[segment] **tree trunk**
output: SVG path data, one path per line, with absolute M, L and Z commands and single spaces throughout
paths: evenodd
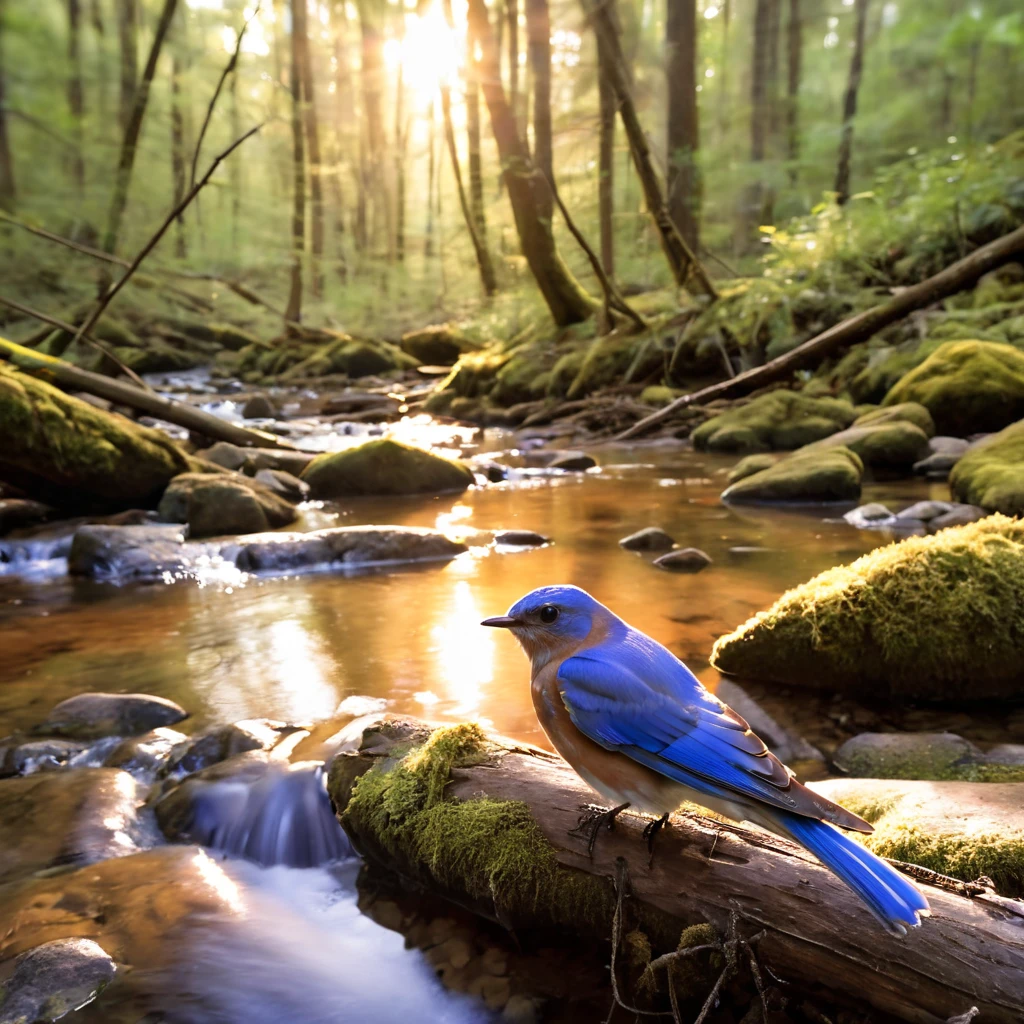
M 621 946 L 623 914 L 645 930 L 656 951 L 675 952 L 683 925 L 711 924 L 720 950 L 732 939 L 759 935 L 748 947 L 732 945 L 733 967 L 753 996 L 754 1011 L 743 1020 L 763 1020 L 749 965 L 754 958 L 760 976 L 782 985 L 795 1007 L 821 996 L 851 1008 L 851 1019 L 885 1019 L 917 1024 L 937 1024 L 976 1007 L 984 1024 L 1018 1024 L 1024 999 L 1024 912 L 1019 901 L 984 892 L 971 898 L 935 885 L 924 885 L 932 913 L 911 936 L 889 935 L 848 887 L 799 846 L 760 830 L 687 811 L 676 812 L 659 834 L 650 860 L 642 832 L 652 819 L 624 812 L 614 831 L 602 829 L 591 854 L 577 825 L 595 795 L 561 758 L 537 748 L 489 737 L 493 747 L 429 784 L 411 785 L 402 814 L 429 816 L 434 808 L 443 809 L 448 829 L 419 845 L 358 797 L 361 785 L 388 792 L 380 774 L 395 769 L 397 757 L 429 738 L 430 729 L 407 719 L 391 719 L 368 726 L 355 753 L 338 754 L 330 764 L 328 789 L 341 821 L 370 869 L 397 874 L 404 885 L 420 886 L 524 937 L 536 934 L 577 947 L 581 939 L 611 943 L 612 970 L 628 958 Z M 521 812 L 523 853 L 516 884 L 482 884 L 466 853 L 467 833 L 485 839 L 471 803 L 487 800 L 491 814 Z M 634 1004 L 637 993 L 618 972 L 618 994 Z M 566 893 L 586 893 L 583 913 L 565 900 Z M 482 847 L 476 860 L 487 863 L 488 848 Z
M 774 155 L 776 148 L 774 142 L 779 132 L 779 58 L 781 27 L 781 8 L 782 0 L 768 0 L 767 37 L 765 41 L 766 56 L 765 77 L 766 102 L 768 115 L 768 144 Z
M 406 117 L 404 110 L 405 88 L 403 66 L 399 64 L 396 87 L 394 137 L 394 168 L 396 189 L 395 200 L 396 211 L 395 220 L 395 260 L 400 263 L 404 261 L 405 253 L 405 194 L 406 190 L 405 171 L 406 148 L 407 144 Z
M 344 41 L 347 24 L 344 0 L 337 0 L 330 7 L 330 20 L 334 65 L 334 129 L 329 178 L 334 209 L 334 229 L 337 245 L 339 279 L 344 283 L 349 275 L 345 250 L 345 223 L 344 193 L 342 185 L 342 168 L 346 161 L 345 156 L 346 142 L 355 121 L 351 85 L 351 71 Z
M 176 207 L 184 197 L 186 189 L 186 165 L 184 121 L 181 102 L 181 84 L 182 62 L 176 46 L 172 53 L 170 137 L 172 178 L 174 202 Z M 175 254 L 180 259 L 187 258 L 187 242 L 183 215 L 178 217 L 175 241 Z
M 597 41 L 598 55 L 599 117 L 599 170 L 598 191 L 601 264 L 609 279 L 614 279 L 614 138 L 617 107 L 613 88 L 604 70 L 609 59 L 599 35 Z
M 509 106 L 499 76 L 498 57 L 484 0 L 469 0 L 470 30 L 482 48 L 481 85 L 489 111 L 493 133 L 497 144 L 522 250 L 556 324 L 563 326 L 588 319 L 596 310 L 595 303 L 573 276 L 556 249 L 550 218 L 544 218 L 537 197 L 538 189 L 548 189 L 548 183 L 538 178 L 519 134 L 513 112 Z
M 529 63 L 532 72 L 534 105 L 533 110 L 534 149 L 533 156 L 534 165 L 547 181 L 554 182 L 551 101 L 551 58 L 550 37 L 551 33 L 548 0 L 525 0 L 525 9 Z M 538 204 L 543 217 L 552 218 L 552 196 L 550 191 L 538 197 Z
M 362 93 L 367 145 L 366 183 L 374 201 L 375 224 L 384 226 L 386 247 L 390 255 L 393 239 L 393 228 L 390 197 L 385 166 L 385 148 L 384 117 L 382 96 L 385 77 L 383 58 L 383 37 L 372 10 L 372 0 L 359 0 L 358 7 L 362 38 Z
M 241 161 L 232 161 L 228 169 L 231 199 L 231 230 L 232 252 L 237 256 L 240 252 L 241 205 L 244 187 L 243 180 L 243 165 Z M 238 94 L 238 75 L 236 70 L 230 75 L 229 96 L 231 135 L 236 138 L 241 134 L 241 123 Z
M 4 44 L 5 25 L 4 21 L 5 8 L 5 0 L 0 0 L 0 208 L 10 213 L 14 213 L 16 202 L 16 189 L 14 169 L 9 137 L 7 112 L 5 104 L 6 72 Z
M 105 25 L 101 0 L 89 0 L 89 18 L 96 40 L 96 44 L 100 57 L 95 63 L 97 107 L 100 124 L 106 126 L 108 122 L 109 108 L 108 85 L 109 81 L 108 70 L 108 63 L 104 56 L 105 44 Z
M 432 100 L 430 104 L 428 128 L 428 183 L 424 237 L 424 260 L 428 260 L 434 255 L 434 225 L 433 221 L 436 166 L 436 103 Z
M 476 41 L 471 34 L 467 34 L 467 50 L 465 88 L 470 196 L 470 205 L 474 226 L 482 245 L 486 248 L 487 243 L 486 216 L 484 206 L 482 167 L 479 87 L 479 64 L 475 56 Z
M 674 224 L 692 251 L 698 251 L 701 186 L 697 157 L 699 149 L 699 131 L 697 93 L 697 33 L 696 0 L 668 0 L 665 32 L 668 84 L 667 140 L 668 162 L 668 209 Z
M 119 122 L 123 133 L 127 133 L 131 120 L 138 77 L 137 34 L 137 0 L 117 0 L 117 14 L 119 30 L 120 54 Z
M 319 298 L 323 289 L 322 265 L 324 246 L 324 209 L 321 176 L 321 155 L 313 72 L 310 51 L 306 0 L 293 0 L 292 7 L 293 20 L 292 25 L 294 57 L 299 78 L 301 99 L 300 106 L 305 132 L 305 148 L 307 157 L 310 191 L 310 224 L 311 260 L 310 275 L 311 295 Z
M 855 0 L 855 17 L 856 21 L 854 47 L 846 89 L 844 97 L 842 131 L 834 189 L 837 203 L 844 204 L 849 197 L 850 177 L 850 168 L 858 94 L 863 67 L 865 34 L 868 0 Z
M 83 134 L 84 96 L 82 73 L 81 40 L 81 7 L 80 0 L 67 0 L 69 29 L 68 36 L 68 64 L 67 97 L 72 123 L 72 136 L 75 148 L 72 157 L 72 174 L 79 197 L 83 194 L 85 182 L 85 171 L 82 147 Z
M 752 38 L 750 147 L 750 160 L 752 167 L 751 181 L 744 190 L 739 215 L 735 242 L 737 253 L 742 255 L 748 251 L 754 239 L 756 228 L 761 221 L 765 190 L 763 178 L 763 165 L 766 153 L 766 132 L 768 125 L 767 65 L 768 61 L 767 44 L 771 11 L 771 0 L 756 0 Z
M 291 238 L 292 262 L 290 272 L 289 296 L 285 312 L 285 319 L 292 322 L 301 322 L 305 238 L 306 177 L 303 120 L 301 111 L 303 95 L 300 32 L 296 30 L 299 24 L 304 26 L 306 0 L 291 0 L 292 18 L 290 88 L 292 103 L 291 115 L 293 198 Z M 296 8 L 302 8 L 302 13 L 296 18 Z
M 675 226 L 666 205 L 664 190 L 633 101 L 630 77 L 621 48 L 616 26 L 607 8 L 590 0 L 583 2 L 595 30 L 602 38 L 602 52 L 607 58 L 607 65 L 601 70 L 613 87 L 635 167 L 643 189 L 646 205 L 657 229 L 663 251 L 677 286 L 715 298 L 717 293 L 705 270 Z
M 623 440 L 636 436 L 687 406 L 702 404 L 720 398 L 731 398 L 749 393 L 767 385 L 786 378 L 799 369 L 816 365 L 853 345 L 867 340 L 887 326 L 914 312 L 972 286 L 984 274 L 1024 255 L 1024 226 L 986 245 L 922 282 L 903 289 L 885 303 L 850 317 L 779 357 L 727 380 L 682 397 L 635 424 L 615 439 Z
M 799 173 L 798 169 L 800 152 L 799 109 L 799 98 L 802 62 L 803 36 L 803 25 L 801 9 L 801 0 L 789 0 L 789 10 L 787 28 L 787 96 L 786 113 L 788 174 L 791 186 L 796 186 Z
M 106 231 L 102 248 L 111 255 L 115 252 L 127 201 L 138 143 L 147 106 L 150 88 L 163 46 L 175 13 L 177 0 L 165 0 L 142 77 L 135 91 L 134 101 L 123 138 Z M 101 292 L 105 290 L 107 281 L 103 280 Z
M 729 127 L 729 34 L 731 15 L 731 0 L 724 0 L 720 11 L 722 22 L 721 49 L 719 62 L 717 94 L 717 111 L 718 133 L 720 140 L 724 139 Z
M 519 44 L 518 39 L 519 19 L 518 0 L 505 0 L 509 30 L 508 45 L 509 75 L 509 88 L 508 103 L 518 130 L 519 120 Z M 500 55 L 498 61 L 498 72 L 500 77 Z M 502 18 L 499 10 L 498 18 Z

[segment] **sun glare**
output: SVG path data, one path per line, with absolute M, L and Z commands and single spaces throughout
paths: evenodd
M 457 22 L 454 34 L 448 27 L 441 11 L 435 3 L 422 14 L 410 13 L 405 14 L 405 38 L 387 40 L 384 45 L 384 62 L 389 71 L 396 72 L 401 67 L 404 85 L 417 96 L 417 101 L 424 105 L 431 102 L 440 85 L 452 85 L 463 62 L 465 30 Z

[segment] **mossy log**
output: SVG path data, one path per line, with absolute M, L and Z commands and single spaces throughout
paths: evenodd
M 734 914 L 739 935 L 762 933 L 755 950 L 763 970 L 805 991 L 822 991 L 913 1024 L 938 1024 L 975 1006 L 988 1024 L 1018 1023 L 1024 1000 L 1024 904 L 973 886 L 974 898 L 925 884 L 933 915 L 903 940 L 886 933 L 851 891 L 797 846 L 765 833 L 688 812 L 678 812 L 658 836 L 652 865 L 641 832 L 647 820 L 623 813 L 614 832 L 602 832 L 589 859 L 586 838 L 573 835 L 582 809 L 595 796 L 561 759 L 539 749 L 488 736 L 472 725 L 434 730 L 410 719 L 384 719 L 366 727 L 357 751 L 338 755 L 331 764 L 329 788 L 340 818 L 360 852 L 373 864 L 514 929 L 553 929 L 567 936 L 611 937 L 618 859 L 627 865 L 634 907 L 679 927 L 708 922 L 721 934 L 729 934 Z

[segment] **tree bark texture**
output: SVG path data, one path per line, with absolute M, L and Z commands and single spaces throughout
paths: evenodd
M 306 0 L 292 0 L 291 67 L 290 75 L 292 154 L 292 196 L 293 200 L 291 232 L 292 261 L 290 271 L 289 295 L 284 318 L 295 323 L 301 321 L 305 240 L 306 175 L 303 121 L 301 112 L 302 98 L 302 85 L 299 34 L 296 30 L 295 7 L 301 7 L 305 10 Z
M 405 168 L 407 141 L 407 131 L 405 109 L 405 88 L 403 67 L 399 64 L 395 101 L 394 146 L 395 200 L 395 258 L 397 262 L 403 262 L 405 257 L 405 219 L 406 191 Z
M 837 201 L 841 206 L 848 200 L 850 192 L 850 166 L 852 155 L 853 138 L 859 88 L 863 69 L 866 21 L 869 0 L 855 0 L 855 29 L 854 46 L 846 89 L 844 96 L 842 130 L 834 189 Z
M 69 111 L 72 122 L 72 137 L 74 144 L 74 150 L 72 154 L 72 176 L 79 195 L 83 193 L 85 182 L 85 168 L 82 148 L 84 107 L 84 92 L 82 76 L 81 33 L 82 12 L 80 0 L 67 0 L 68 20 L 68 64 L 67 95 Z
M 766 101 L 768 112 L 769 146 L 774 152 L 776 145 L 774 141 L 777 137 L 780 125 L 779 110 L 779 59 L 781 28 L 781 10 L 782 0 L 768 0 L 768 13 L 767 36 L 765 43 L 766 54 L 765 83 Z
M 186 188 L 186 165 L 184 120 L 182 108 L 181 89 L 182 62 L 176 46 L 172 54 L 171 89 L 170 146 L 173 197 L 175 206 L 179 204 L 184 197 Z M 175 242 L 175 253 L 177 257 L 183 259 L 187 257 L 187 243 L 184 220 L 183 215 L 177 219 Z
M 508 56 L 509 68 L 508 81 L 509 85 L 508 102 L 514 120 L 518 127 L 519 121 L 519 12 L 518 0 L 505 0 L 509 33 L 508 38 Z M 498 60 L 498 70 L 500 76 L 500 54 Z M 500 9 L 497 17 L 501 18 Z
M 390 255 L 393 240 L 393 229 L 391 203 L 385 166 L 385 154 L 386 142 L 384 129 L 383 92 L 385 73 L 383 58 L 383 35 L 376 18 L 372 0 L 359 0 L 358 7 L 362 39 L 362 94 L 367 146 L 366 187 L 374 207 L 374 221 L 377 226 L 383 225 L 386 248 Z
M 787 146 L 786 154 L 790 184 L 795 187 L 799 176 L 800 140 L 799 113 L 799 100 L 802 65 L 803 37 L 803 23 L 801 7 L 801 0 L 789 0 L 787 28 L 787 92 L 786 115 Z
M 697 92 L 697 21 L 696 0 L 668 0 L 665 33 L 667 56 L 668 98 L 667 126 L 668 180 L 668 208 L 674 224 L 692 251 L 698 251 L 701 186 L 698 163 L 699 135 Z
M 117 0 L 117 14 L 120 50 L 119 122 L 123 133 L 127 132 L 131 120 L 138 77 L 137 5 L 137 0 Z
M 599 122 L 598 196 L 601 262 L 604 270 L 610 279 L 614 279 L 614 144 L 617 107 L 614 90 L 604 71 L 609 58 L 605 51 L 600 35 L 597 40 L 598 53 Z
M 16 204 L 16 187 L 13 161 L 10 142 L 8 119 L 5 103 L 6 79 L 4 24 L 3 14 L 4 2 L 0 0 L 0 208 L 13 214 Z
M 486 247 L 487 238 L 482 169 L 479 79 L 479 62 L 475 59 L 476 41 L 471 34 L 467 34 L 467 52 L 465 86 L 465 96 L 467 127 L 468 160 L 470 191 L 470 204 L 474 226 L 481 243 Z
M 320 140 L 309 38 L 308 17 L 306 4 L 300 0 L 293 4 L 293 33 L 296 37 L 301 89 L 301 109 L 303 118 L 310 190 L 310 238 L 311 266 L 310 281 L 312 296 L 319 297 L 323 292 L 322 264 L 324 248 L 324 210 Z
M 533 135 L 534 141 L 533 162 L 538 171 L 549 181 L 554 181 L 551 100 L 551 56 L 550 37 L 551 33 L 548 0 L 525 0 L 525 8 L 529 64 L 532 72 L 533 98 Z M 542 215 L 550 219 L 552 215 L 551 192 L 539 197 L 539 205 Z

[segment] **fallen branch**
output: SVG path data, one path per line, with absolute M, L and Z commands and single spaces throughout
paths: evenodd
M 738 951 L 756 934 L 759 967 L 799 992 L 828 990 L 843 1005 L 869 1006 L 881 1015 L 916 1024 L 937 1024 L 976 1005 L 986 1024 L 1019 1024 L 1024 998 L 1024 903 L 986 892 L 972 899 L 926 884 L 932 915 L 903 939 L 888 934 L 848 888 L 798 846 L 760 831 L 688 813 L 676 813 L 658 837 L 652 865 L 641 832 L 648 819 L 621 814 L 614 832 L 602 831 L 590 860 L 585 837 L 570 835 L 593 794 L 560 757 L 492 737 L 493 745 L 473 753 L 450 772 L 450 782 L 430 779 L 447 804 L 457 806 L 482 799 L 524 805 L 554 854 L 558 876 L 538 875 L 540 890 L 533 889 L 528 873 L 519 887 L 468 891 L 455 858 L 467 856 L 457 810 L 446 813 L 447 828 L 420 845 L 417 834 L 406 844 L 387 819 L 363 814 L 357 801 L 349 805 L 356 778 L 394 767 L 393 754 L 430 733 L 423 725 L 409 720 L 386 720 L 364 729 L 359 751 L 335 757 L 330 770 L 330 793 L 357 848 L 374 864 L 525 934 L 530 928 L 565 931 L 571 927 L 595 940 L 610 935 L 615 901 L 611 883 L 620 858 L 626 861 L 634 905 L 653 918 L 668 916 L 677 926 L 706 921 Z M 558 920 L 567 910 L 556 904 L 560 893 L 578 891 L 587 884 L 589 912 L 575 914 L 570 925 Z M 518 871 L 530 872 L 526 852 Z M 470 808 L 466 828 L 476 820 Z
M 711 399 L 740 396 L 789 376 L 797 370 L 831 356 L 848 347 L 868 339 L 882 329 L 915 311 L 965 289 L 985 274 L 1024 253 L 1024 226 L 984 246 L 919 284 L 902 289 L 887 302 L 846 319 L 783 355 L 725 381 L 682 396 L 663 408 L 641 420 L 614 438 L 618 441 L 635 437 L 690 405 L 707 403 Z
M 78 368 L 64 361 L 35 351 L 0 337 L 0 357 L 9 360 L 15 367 L 40 379 L 124 405 L 213 439 L 248 447 L 268 447 L 292 450 L 294 446 L 273 434 L 232 424 L 204 411 L 115 379 Z

